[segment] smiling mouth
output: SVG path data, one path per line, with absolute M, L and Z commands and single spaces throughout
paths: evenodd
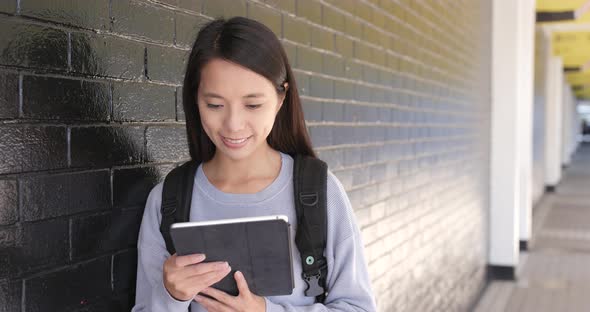
M 235 139 L 224 137 L 222 135 L 223 140 L 224 140 L 232 144 L 239 144 L 244 142 L 248 139 L 251 137 L 248 137 L 239 139 Z

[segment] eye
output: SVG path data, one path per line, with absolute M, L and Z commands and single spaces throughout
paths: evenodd
M 250 104 L 245 106 L 248 107 L 248 108 L 253 110 L 256 109 L 260 108 L 263 105 L 261 104 Z
M 209 108 L 216 109 L 221 107 L 224 105 L 222 105 L 207 103 L 207 107 Z

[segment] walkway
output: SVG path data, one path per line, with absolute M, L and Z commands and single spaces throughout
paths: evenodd
M 474 312 L 523 311 L 550 312 L 590 311 L 590 144 L 586 143 L 579 148 L 570 166 L 565 170 L 563 178 L 555 193 L 546 194 L 539 205 L 535 209 L 533 221 L 533 239 L 528 253 L 521 253 L 522 258 L 517 281 L 494 281 L 489 285 Z

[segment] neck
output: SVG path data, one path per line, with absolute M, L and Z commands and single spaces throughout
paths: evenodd
M 281 162 L 281 157 L 279 153 L 268 145 L 265 145 L 248 157 L 240 160 L 234 160 L 225 156 L 221 153 L 215 153 L 214 157 L 208 162 L 203 165 L 203 169 L 206 170 L 209 177 L 215 180 L 236 181 L 246 181 L 253 178 L 276 176 L 280 170 Z

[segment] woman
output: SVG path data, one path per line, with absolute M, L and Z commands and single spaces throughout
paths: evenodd
M 292 180 L 294 154 L 316 157 L 309 142 L 295 80 L 282 45 L 270 29 L 255 21 L 240 16 L 226 20 L 214 20 L 201 29 L 189 57 L 183 88 L 183 100 L 191 158 L 201 164 L 196 171 L 189 221 L 201 221 L 269 215 L 287 215 L 291 223 L 296 220 Z M 375 311 L 375 306 L 363 253 L 363 245 L 350 203 L 341 184 L 333 174 L 329 172 L 327 184 L 327 243 L 325 251 L 328 267 L 326 283 L 328 293 L 323 303 L 316 303 L 315 298 L 304 296 L 305 283 L 301 278 L 301 261 L 297 248 L 293 249 L 293 264 L 295 287 L 292 294 L 287 296 L 261 297 L 249 291 L 246 281 L 239 271 L 234 274 L 239 290 L 239 296 L 232 296 L 210 287 L 231 272 L 230 264 L 222 262 L 204 263 L 206 255 L 170 256 L 160 232 L 162 183 L 155 186 L 150 193 L 146 204 L 138 241 L 138 267 L 136 304 L 133 311 L 185 311 L 190 307 L 193 311 Z

